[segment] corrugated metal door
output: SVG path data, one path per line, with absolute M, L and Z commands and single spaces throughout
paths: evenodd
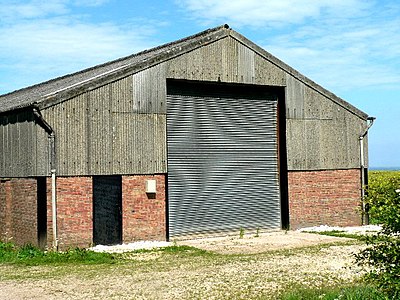
M 280 228 L 280 203 L 278 173 L 277 135 L 277 100 L 275 96 L 254 87 L 249 88 L 221 85 L 211 85 L 168 82 L 167 111 L 169 230 L 170 237 L 200 233 L 230 231 L 242 228 Z

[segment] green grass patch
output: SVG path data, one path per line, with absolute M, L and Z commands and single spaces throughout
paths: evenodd
M 384 300 L 388 299 L 387 297 L 378 291 L 375 287 L 369 286 L 356 286 L 329 288 L 312 289 L 304 288 L 300 288 L 293 290 L 285 292 L 281 295 L 280 300 L 334 300 L 363 300 L 367 299 L 372 300 Z
M 332 230 L 334 231 L 311 232 L 307 232 L 310 233 L 324 235 L 328 236 L 339 237 L 350 238 L 362 241 L 364 241 L 366 237 L 360 234 L 349 233 L 344 231 Z
M 53 264 L 113 264 L 119 262 L 121 263 L 127 259 L 131 260 L 132 254 L 151 253 L 162 253 L 163 255 L 190 259 L 194 257 L 213 258 L 220 255 L 215 253 L 189 246 L 178 246 L 176 245 L 168 247 L 148 250 L 144 249 L 131 251 L 126 253 L 101 253 L 79 248 L 70 249 L 62 252 L 48 251 L 43 251 L 29 244 L 19 247 L 11 243 L 0 242 L 0 263 L 19 264 L 31 266 Z
M 96 253 L 96 252 L 79 248 L 71 249 L 63 252 L 43 251 L 29 244 L 21 247 L 19 247 L 11 243 L 6 243 L 0 242 L 0 263 L 19 264 L 29 265 L 54 264 L 76 263 L 89 264 L 93 264 L 116 263 L 116 256 L 108 253 Z

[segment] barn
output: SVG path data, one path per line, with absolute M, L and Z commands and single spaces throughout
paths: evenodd
M 95 244 L 114 244 L 139 240 L 169 240 L 253 230 L 272 230 L 324 224 L 333 225 L 359 225 L 362 221 L 362 191 L 367 165 L 367 133 L 371 117 L 309 79 L 224 24 L 181 40 L 0 96 L 0 240 L 12 240 L 18 244 L 31 243 L 44 247 L 85 247 Z

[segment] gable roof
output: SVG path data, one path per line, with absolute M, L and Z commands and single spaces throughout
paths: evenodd
M 74 73 L 53 79 L 39 84 L 28 87 L 0 96 L 0 113 L 33 106 L 46 107 L 48 103 L 55 102 L 62 99 L 67 99 L 86 91 L 87 90 L 124 77 L 128 73 L 135 73 L 185 53 L 214 42 L 223 38 L 230 36 L 237 40 L 251 49 L 279 68 L 286 72 L 361 118 L 366 119 L 368 115 L 314 82 L 235 31 L 231 29 L 225 24 L 170 43 L 96 66 Z

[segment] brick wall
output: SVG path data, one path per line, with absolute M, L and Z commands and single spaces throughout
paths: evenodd
M 92 243 L 93 224 L 92 219 L 93 207 L 92 194 L 92 177 L 57 177 L 57 220 L 58 232 L 59 248 L 63 249 L 75 247 L 89 247 Z M 48 213 L 47 217 L 48 225 L 47 229 L 48 247 L 52 247 L 52 218 L 51 195 L 51 178 L 47 178 L 47 191 L 48 201 L 47 199 Z
M 122 221 L 123 231 L 123 242 L 129 242 L 137 240 L 166 240 L 166 210 L 165 187 L 165 175 L 146 176 L 136 175 L 134 176 L 122 176 L 122 207 L 123 217 Z M 57 177 L 57 219 L 59 248 L 64 249 L 74 247 L 89 247 L 93 241 L 93 192 L 92 177 Z M 22 179 L 0 180 L 0 239 L 7 240 L 11 238 L 18 244 L 32 243 L 37 245 L 38 241 L 37 216 L 37 179 L 24 178 Z M 51 178 L 47 178 L 47 246 L 52 247 L 52 218 L 51 195 Z M 147 179 L 155 179 L 157 183 L 157 191 L 155 195 L 145 193 Z
M 322 225 L 339 226 L 355 226 L 361 224 L 360 198 L 361 199 L 360 169 L 353 169 L 351 170 L 306 171 L 296 172 L 289 172 L 288 176 L 289 194 L 289 201 L 290 223 L 291 229 L 304 227 Z
M 11 182 L 8 180 L 0 180 L 0 240 L 4 241 L 9 240 L 12 235 L 10 231 L 11 229 L 10 213 L 11 209 L 11 197 L 12 199 L 11 190 Z
M 0 239 L 5 240 L 10 240 L 19 245 L 30 243 L 34 245 L 38 245 L 37 220 L 37 183 L 36 179 L 30 178 L 15 178 L 8 180 L 0 180 Z
M 122 201 L 123 215 L 123 242 L 129 242 L 137 240 L 166 240 L 166 220 L 165 177 L 164 175 L 149 176 L 123 176 L 122 181 L 122 193 L 123 197 Z M 146 180 L 155 179 L 157 183 L 157 193 L 152 198 L 152 195 L 147 195 L 145 191 L 146 187 Z

